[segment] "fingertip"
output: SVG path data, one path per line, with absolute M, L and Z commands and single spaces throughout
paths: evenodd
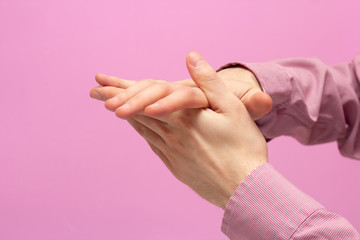
M 187 61 L 190 60 L 191 57 L 196 55 L 200 55 L 201 54 L 196 51 L 191 51 L 186 55 L 186 59 Z
M 95 99 L 100 100 L 102 99 L 101 94 L 95 89 L 97 88 L 92 88 L 94 89 L 91 89 L 89 93 L 90 97 Z
M 262 92 L 260 92 L 253 95 L 255 96 L 252 97 L 256 98 L 254 100 L 258 105 L 262 106 L 263 111 L 265 114 L 269 112 L 271 110 L 272 106 L 272 100 L 269 94 Z
M 262 117 L 269 112 L 272 108 L 272 101 L 271 97 L 267 94 L 263 92 L 257 92 L 252 95 L 249 101 L 246 105 L 246 107 L 253 119 L 256 120 Z
M 105 77 L 106 75 L 102 73 L 96 73 L 95 75 L 95 79 L 97 79 Z
M 104 85 L 102 84 L 103 80 L 103 79 L 106 75 L 102 73 L 98 73 L 95 75 L 95 79 L 100 85 Z

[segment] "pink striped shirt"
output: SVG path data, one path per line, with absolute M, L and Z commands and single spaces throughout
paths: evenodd
M 345 156 L 360 159 L 360 104 L 360 57 L 356 57 L 352 62 L 331 66 L 327 66 L 317 59 L 287 59 L 264 63 L 251 63 L 245 64 L 233 63 L 222 67 L 241 66 L 246 67 L 254 73 L 259 81 L 264 91 L 272 97 L 274 105 L 272 111 L 256 122 L 266 138 L 270 139 L 283 135 L 291 136 L 304 144 L 315 144 L 333 141 L 337 141 L 341 153 Z M 328 211 L 320 204 L 302 192 L 288 181 L 269 164 L 263 164 L 251 172 L 238 187 L 227 204 L 223 218 L 222 231 L 231 239 L 252 239 L 256 240 L 265 239 L 360 239 L 360 235 L 348 221 L 337 214 Z

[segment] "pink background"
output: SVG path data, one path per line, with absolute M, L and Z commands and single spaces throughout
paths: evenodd
M 226 239 L 220 230 L 223 211 L 203 200 L 174 178 L 141 138 L 124 122 L 106 110 L 101 102 L 89 98 L 89 89 L 95 85 L 94 76 L 98 71 L 131 79 L 154 78 L 172 80 L 188 78 L 184 58 L 190 50 L 196 50 L 203 54 L 215 68 L 230 61 L 263 61 L 286 57 L 317 57 L 329 64 L 348 61 L 360 53 L 359 1 L 299 0 L 252 1 L 248 0 L 199 1 L 189 0 L 175 1 L 63 0 L 59 1 L 39 0 L 0 0 L 0 65 L 1 87 L 0 102 L 0 239 L 33 240 L 152 239 Z M 360 230 L 359 184 L 360 180 L 360 162 L 340 157 L 335 143 L 312 147 L 302 146 L 290 138 L 281 138 L 269 143 L 270 160 L 275 167 L 301 189 L 312 196 L 329 209 L 342 215 Z

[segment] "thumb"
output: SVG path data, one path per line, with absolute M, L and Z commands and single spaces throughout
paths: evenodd
M 242 96 L 241 100 L 245 106 L 253 120 L 257 120 L 259 119 L 269 112 L 272 108 L 272 100 L 270 96 L 266 93 L 262 92 L 259 88 L 253 88 L 248 91 Z
M 224 112 L 229 110 L 229 108 L 235 107 L 239 102 L 235 95 L 229 90 L 213 68 L 211 67 L 199 53 L 195 52 L 190 52 L 187 56 L 186 60 L 186 64 L 190 75 L 193 80 L 199 88 L 203 91 L 206 96 L 212 110 L 219 112 Z

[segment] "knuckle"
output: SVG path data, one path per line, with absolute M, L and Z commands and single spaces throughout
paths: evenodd
M 212 74 L 208 74 L 207 72 L 205 73 L 203 73 L 199 74 L 199 79 L 201 79 L 203 81 L 209 82 L 216 81 L 218 79 L 217 75 Z
M 126 104 L 129 104 L 132 108 L 137 109 L 142 105 L 144 99 L 147 99 L 141 94 L 139 94 L 134 96 L 126 102 L 128 103 Z
M 195 98 L 201 95 L 202 94 L 203 94 L 202 90 L 198 89 L 200 88 L 194 87 L 190 87 L 192 88 L 186 88 L 186 92 L 185 90 L 187 97 L 191 98 L 189 99 Z
M 162 83 L 161 84 L 157 84 L 157 87 L 159 91 L 164 92 L 169 92 L 170 88 L 169 85 Z

